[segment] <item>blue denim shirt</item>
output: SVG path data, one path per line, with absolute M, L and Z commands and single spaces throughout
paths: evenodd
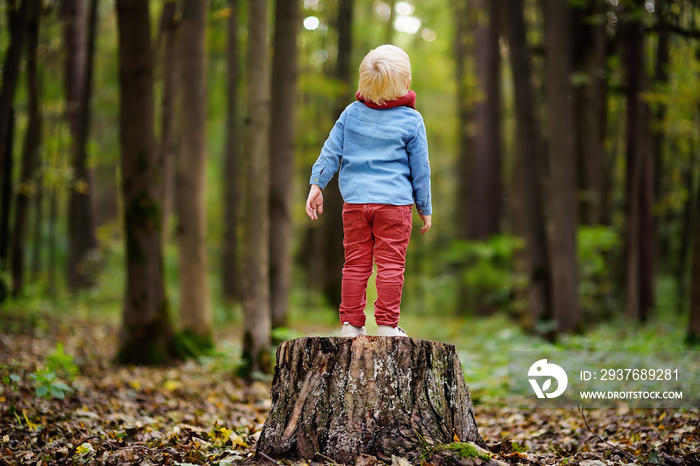
M 409 205 L 415 203 L 418 212 L 425 215 L 432 215 L 429 159 L 425 126 L 421 114 L 415 110 L 405 106 L 386 109 L 373 109 L 357 101 L 347 106 L 335 124 L 312 170 L 310 184 L 315 184 L 324 189 L 339 168 L 339 184 L 341 195 L 346 203 L 360 204 L 369 203 L 396 205 Z

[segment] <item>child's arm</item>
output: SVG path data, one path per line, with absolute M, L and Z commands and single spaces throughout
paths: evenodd
M 317 220 L 319 215 L 323 213 L 323 197 L 321 188 L 318 185 L 312 184 L 310 190 L 306 203 L 306 212 L 309 217 L 313 220 Z
M 428 148 L 425 127 L 422 120 L 416 130 L 414 137 L 408 142 L 407 147 L 413 192 L 414 201 L 420 217 L 423 221 L 422 234 L 426 233 L 431 227 L 432 206 L 431 201 L 431 176 L 428 153 Z

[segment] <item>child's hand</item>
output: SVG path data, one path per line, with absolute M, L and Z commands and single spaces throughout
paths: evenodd
M 425 234 L 431 227 L 431 215 L 427 215 L 419 214 L 420 217 L 423 221 L 423 227 L 421 227 L 421 234 Z
M 323 197 L 321 188 L 317 185 L 312 184 L 310 190 L 306 203 L 306 212 L 310 219 L 314 220 L 318 220 L 318 215 L 323 213 Z

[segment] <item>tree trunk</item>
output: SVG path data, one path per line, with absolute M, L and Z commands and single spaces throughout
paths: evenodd
M 116 0 L 118 24 L 120 102 L 120 132 L 122 183 L 126 256 L 126 289 L 123 305 L 122 325 L 118 358 L 122 363 L 147 364 L 161 363 L 171 358 L 173 331 L 169 318 L 163 280 L 163 265 L 160 209 L 157 182 L 162 167 L 158 167 L 154 135 L 153 63 L 151 43 L 149 4 L 140 0 Z
M 690 316 L 688 328 L 687 339 L 690 344 L 696 344 L 700 343 L 700 183 L 697 184 L 693 213 L 692 228 L 693 232 L 692 237 L 691 276 L 691 293 Z
M 652 157 L 648 136 L 650 132 L 649 111 L 648 105 L 643 101 L 642 94 L 647 91 L 645 56 L 645 27 L 641 19 L 632 13 L 643 11 L 645 2 L 637 2 L 626 11 L 625 20 L 621 25 L 621 32 L 626 91 L 626 208 L 625 217 L 627 222 L 625 235 L 626 257 L 626 294 L 625 314 L 629 319 L 645 321 L 654 303 L 653 280 L 654 231 L 652 216 L 653 191 L 652 180 Z
M 568 332 L 578 328 L 582 318 L 579 305 L 578 286 L 577 243 L 576 239 L 578 215 L 576 189 L 574 105 L 571 81 L 571 12 L 568 3 L 560 0 L 543 0 L 545 25 L 545 45 L 547 52 L 545 65 L 547 130 L 551 179 L 551 234 L 550 243 L 552 308 L 558 332 Z
M 196 347 L 207 348 L 212 346 L 212 314 L 208 278 L 208 265 L 206 243 L 205 173 L 207 155 L 206 134 L 206 124 L 205 36 L 208 1 L 196 0 L 184 0 L 180 27 L 178 48 L 181 83 L 181 147 L 179 172 L 177 178 L 177 192 L 180 302 L 180 314 L 183 333 L 192 339 Z
M 456 24 L 455 49 L 457 92 L 457 106 L 459 130 L 459 138 L 457 172 L 457 199 L 455 213 L 455 220 L 457 227 L 457 234 L 459 238 L 466 239 L 470 237 L 471 227 L 470 215 L 473 184 L 469 181 L 472 179 L 472 155 L 474 150 L 473 127 L 473 113 L 476 90 L 470 77 L 473 65 L 469 61 L 473 55 L 474 49 L 473 31 L 474 27 L 473 9 L 469 6 L 469 0 L 455 0 L 455 18 Z
M 267 0 L 249 0 L 248 17 L 249 15 L 247 62 L 248 117 L 247 122 L 248 182 L 245 215 L 245 243 L 246 247 L 244 261 L 246 273 L 244 277 L 244 322 L 243 355 L 249 372 L 271 373 L 271 363 L 269 353 L 271 322 L 269 277 L 269 133 L 269 121 L 270 115 L 267 28 Z
M 9 230 L 13 188 L 12 187 L 12 143 L 14 127 L 13 108 L 15 93 L 20 71 L 20 62 L 24 46 L 29 9 L 29 0 L 23 0 L 16 10 L 8 6 L 8 19 L 10 42 L 4 58 L 2 69 L 2 78 L 0 88 L 0 168 L 2 172 L 0 179 L 0 304 L 4 301 L 8 293 L 9 288 L 4 278 L 7 265 L 9 242 Z M 15 7 L 18 3 L 12 2 Z
M 222 261 L 222 287 L 224 298 L 230 302 L 240 301 L 242 293 L 241 284 L 242 278 L 239 248 L 240 237 L 239 230 L 242 202 L 243 162 L 240 149 L 241 125 L 238 116 L 237 96 L 240 78 L 238 29 L 239 5 L 239 0 L 229 0 L 231 13 L 228 19 L 227 44 L 227 79 L 226 134 L 224 166 L 224 235 Z
M 162 221 L 163 245 L 168 245 L 170 238 L 170 220 L 174 204 L 173 198 L 174 184 L 175 139 L 176 103 L 178 92 L 177 84 L 179 75 L 176 64 L 177 58 L 176 42 L 178 25 L 177 15 L 177 1 L 171 0 L 164 3 L 161 15 L 159 41 L 159 53 L 161 48 L 160 41 L 163 41 L 162 49 L 162 64 L 163 92 L 161 104 L 161 129 L 160 133 L 159 158 L 162 167 L 163 175 L 159 181 L 160 196 L 162 207 Z
M 7 123 L 10 127 L 7 131 L 7 137 L 3 142 L 6 152 L 8 156 L 4 158 L 3 165 L 0 165 L 1 170 L 0 175 L 0 304 L 5 301 L 10 294 L 10 285 L 5 280 L 5 272 L 7 268 L 10 239 L 10 224 L 13 188 L 12 177 L 14 161 L 12 154 L 15 121 L 14 114 L 14 109 L 11 109 Z
M 278 347 L 276 368 L 272 389 L 272 405 L 257 446 L 257 452 L 275 457 L 331 460 L 340 463 L 353 463 L 360 455 L 370 455 L 389 462 L 394 454 L 414 461 L 426 446 L 462 441 L 469 441 L 485 448 L 485 444 L 478 431 L 472 401 L 454 345 L 408 338 L 362 337 L 352 338 L 307 337 L 284 342 Z
M 575 73 L 579 76 L 575 89 L 577 167 L 579 171 L 579 187 L 581 191 L 579 197 L 580 219 L 584 224 L 593 225 L 600 223 L 600 208 L 603 177 L 605 170 L 604 145 L 601 115 L 601 106 L 605 105 L 602 82 L 604 75 L 607 19 L 605 19 L 602 0 L 587 0 L 586 3 L 574 8 L 572 13 L 574 45 L 573 56 Z
M 294 140 L 294 124 L 296 117 L 297 79 L 298 74 L 297 57 L 297 37 L 300 20 L 300 2 L 296 0 L 276 0 L 274 54 L 272 68 L 272 97 L 270 147 L 271 168 L 270 177 L 270 274 L 272 323 L 273 328 L 286 327 L 292 276 L 291 243 L 293 235 L 292 215 L 293 209 L 293 182 L 295 145 Z
M 476 132 L 474 140 L 474 151 L 472 177 L 473 188 L 472 207 L 471 238 L 483 240 L 500 232 L 503 202 L 503 194 L 501 166 L 502 151 L 501 134 L 501 85 L 499 31 L 500 2 L 489 0 L 478 0 L 476 4 L 478 20 L 475 33 L 477 95 L 475 111 L 475 120 Z
M 342 212 L 343 201 L 338 186 L 338 174 L 335 175 L 324 191 L 324 213 L 322 223 L 322 237 L 324 268 L 322 276 L 323 285 L 323 292 L 329 305 L 338 308 L 341 300 L 342 276 L 342 269 L 344 262 Z M 339 0 L 336 21 L 336 25 L 338 33 L 338 55 L 334 78 L 344 87 L 335 105 L 334 118 L 338 118 L 353 95 L 352 72 L 352 46 L 353 0 Z
M 92 201 L 92 193 L 93 185 L 87 162 L 87 143 L 89 131 L 89 104 L 91 96 L 92 60 L 91 54 L 94 50 L 94 28 L 91 38 L 92 43 L 88 49 L 86 30 L 86 15 L 83 0 L 62 0 L 61 8 L 64 23 L 65 79 L 67 114 L 71 136 L 71 146 L 73 177 L 70 187 L 68 231 L 69 248 L 67 268 L 67 282 L 72 291 L 78 291 L 94 284 L 94 271 L 90 266 L 91 257 L 97 248 Z M 95 27 L 96 15 L 91 18 L 91 28 Z M 92 4 L 91 16 L 96 14 L 96 5 Z
M 544 167 L 541 155 L 543 148 L 539 117 L 539 107 L 533 82 L 531 52 L 527 41 L 524 16 L 523 0 L 509 0 L 504 7 L 508 23 L 506 27 L 510 50 L 510 59 L 513 75 L 516 123 L 516 164 L 515 183 L 523 204 L 522 226 L 525 240 L 526 267 L 529 280 L 528 287 L 528 301 L 529 307 L 527 327 L 532 329 L 539 321 L 552 318 L 550 282 L 551 278 L 547 244 L 546 221 L 543 193 L 543 175 Z
M 28 99 L 28 123 L 25 135 L 19 186 L 16 196 L 15 205 L 15 220 L 12 237 L 11 258 L 11 268 L 13 283 L 12 294 L 15 298 L 21 295 L 24 287 L 25 253 L 25 247 L 27 236 L 26 228 L 29 214 L 29 208 L 35 189 L 33 179 L 41 136 L 41 117 L 39 99 L 39 85 L 37 75 L 37 54 L 39 42 L 39 26 L 41 14 L 41 0 L 30 0 L 30 10 L 27 28 L 27 55 L 26 76 Z

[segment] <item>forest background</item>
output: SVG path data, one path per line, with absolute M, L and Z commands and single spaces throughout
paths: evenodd
M 402 46 L 411 58 L 418 109 L 425 119 L 431 156 L 434 226 L 427 236 L 413 235 L 408 253 L 401 323 L 411 336 L 456 343 L 476 400 L 502 400 L 507 350 L 551 347 L 571 349 L 693 350 L 700 339 L 700 80 L 700 8 L 691 0 L 436 0 L 428 2 L 353 0 L 264 1 L 9 0 L 0 4 L 0 51 L 3 67 L 0 94 L 0 320 L 4 335 L 49 331 L 55 318 L 62 322 L 106 320 L 114 325 L 110 357 L 127 364 L 159 364 L 175 358 L 222 355 L 234 360 L 239 374 L 263 379 L 272 369 L 274 342 L 309 333 L 336 334 L 342 252 L 341 201 L 334 184 L 326 188 L 326 209 L 320 222 L 309 222 L 303 211 L 310 169 L 339 112 L 355 97 L 358 64 L 367 51 L 385 42 Z

